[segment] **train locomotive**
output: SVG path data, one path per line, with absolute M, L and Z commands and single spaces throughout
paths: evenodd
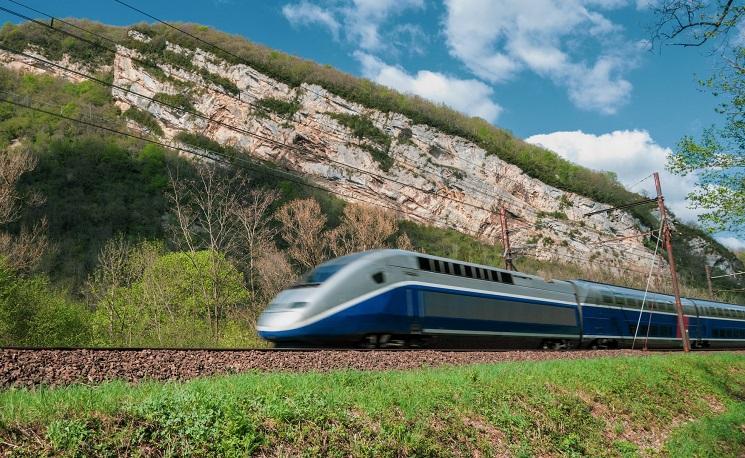
M 646 341 L 650 347 L 675 348 L 682 346 L 673 296 L 639 290 L 583 280 L 561 281 L 403 250 L 383 249 L 352 254 L 331 260 L 318 266 L 293 286 L 279 293 L 260 316 L 257 325 L 259 336 L 280 346 L 346 346 L 362 344 L 375 347 L 398 346 L 440 346 L 467 348 L 622 348 Z M 694 347 L 745 347 L 745 306 L 697 299 L 682 298 L 685 328 Z

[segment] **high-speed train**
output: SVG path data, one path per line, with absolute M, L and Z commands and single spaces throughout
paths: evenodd
M 618 348 L 647 341 L 650 347 L 680 348 L 681 342 L 673 296 L 655 293 L 644 295 L 644 291 L 582 280 L 558 281 L 492 267 L 401 250 L 381 249 L 343 256 L 319 265 L 295 285 L 279 293 L 259 318 L 257 328 L 260 336 L 280 346 L 311 345 L 423 346 L 427 345 L 470 348 Z M 684 322 L 692 347 L 745 347 L 745 306 L 704 300 L 683 298 Z

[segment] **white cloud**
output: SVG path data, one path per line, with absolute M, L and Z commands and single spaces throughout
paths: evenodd
M 329 29 L 335 39 L 338 38 L 338 34 L 340 26 L 332 13 L 314 4 L 304 1 L 293 5 L 289 4 L 285 5 L 282 9 L 283 14 L 288 21 L 293 25 L 309 25 L 316 24 L 324 26 Z
M 293 24 L 309 25 L 314 23 L 324 25 L 337 37 L 340 30 L 344 32 L 347 39 L 363 50 L 370 51 L 382 51 L 390 48 L 390 44 L 380 31 L 381 26 L 390 18 L 403 12 L 408 9 L 424 9 L 424 0 L 347 0 L 332 2 L 327 2 L 328 7 L 321 7 L 306 0 L 302 0 L 299 4 L 286 4 L 283 8 L 283 14 Z M 419 28 L 412 24 L 401 24 L 392 33 L 392 37 L 402 33 L 408 33 L 413 36 L 421 36 Z
M 745 241 L 744 241 L 733 236 L 717 236 L 716 239 L 725 246 L 729 248 L 734 251 L 745 251 Z
M 636 6 L 637 10 L 643 10 L 651 8 L 657 6 L 658 2 L 658 0 L 636 0 Z
M 478 77 L 493 83 L 509 80 L 522 70 L 530 70 L 566 88 L 570 99 L 579 108 L 613 114 L 628 98 L 633 85 L 623 77 L 635 64 L 635 56 L 639 51 L 634 43 L 624 41 L 621 27 L 591 8 L 612 9 L 626 4 L 620 0 L 537 0 L 518 2 L 507 0 L 446 0 L 445 34 L 451 55 L 460 60 Z M 589 53 L 597 54 L 594 59 L 588 59 Z
M 471 79 L 460 79 L 440 73 L 423 70 L 411 75 L 399 67 L 389 65 L 369 54 L 359 51 L 354 54 L 361 64 L 364 76 L 379 83 L 403 92 L 418 95 L 424 98 L 447 105 L 469 115 L 481 117 L 493 123 L 503 109 L 491 99 L 493 90 L 487 85 L 477 80 Z
M 677 217 L 687 221 L 695 220 L 700 211 L 688 208 L 686 196 L 695 184 L 695 176 L 679 177 L 665 171 L 666 156 L 673 151 L 657 144 L 646 130 L 623 130 L 600 135 L 587 134 L 581 131 L 551 133 L 531 136 L 526 141 L 550 149 L 568 160 L 595 170 L 611 171 L 617 174 L 619 181 L 629 188 L 646 176 L 656 171 L 660 173 L 661 183 L 667 206 L 674 212 Z M 650 178 L 631 189 L 636 192 L 643 190 L 650 196 L 656 195 L 653 180 Z

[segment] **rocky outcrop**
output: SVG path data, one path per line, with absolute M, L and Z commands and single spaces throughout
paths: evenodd
M 230 64 L 203 50 L 188 50 L 169 43 L 169 50 L 189 56 L 199 72 L 190 72 L 159 63 L 162 73 L 142 68 L 133 57 L 138 57 L 136 51 L 120 47 L 112 67 L 114 84 L 148 97 L 158 94 L 188 94 L 194 109 L 205 117 L 199 117 L 158 103 L 130 92 L 113 90 L 116 103 L 124 110 L 132 106 L 151 113 L 163 128 L 164 140 L 169 141 L 180 131 L 200 133 L 222 144 L 235 147 L 256 158 L 270 161 L 312 180 L 350 201 L 382 206 L 397 210 L 403 218 L 454 229 L 493 242 L 499 240 L 500 228 L 497 210 L 502 205 L 508 210 L 512 245 L 524 253 L 543 259 L 594 263 L 606 267 L 649 268 L 654 256 L 643 244 L 645 229 L 628 213 L 616 212 L 585 217 L 586 213 L 608 207 L 583 196 L 565 192 L 528 176 L 517 167 L 491 155 L 474 143 L 413 122 L 402 114 L 381 112 L 346 100 L 315 85 L 288 86 L 265 75 L 248 66 Z M 360 138 L 338 121 L 334 114 L 362 116 L 388 137 L 384 147 L 367 138 Z M 256 103 L 268 98 L 297 103 L 297 110 L 289 118 L 258 107 Z M 0 53 L 0 62 L 9 67 L 37 71 L 51 71 L 25 59 L 6 53 Z M 239 88 L 239 96 L 232 95 L 205 79 L 203 71 L 228 80 Z M 130 33 L 134 39 L 147 40 L 143 34 Z M 381 161 L 380 154 L 388 155 L 388 165 Z M 621 241 L 606 242 L 615 237 L 627 237 Z M 658 255 L 657 264 L 666 263 Z

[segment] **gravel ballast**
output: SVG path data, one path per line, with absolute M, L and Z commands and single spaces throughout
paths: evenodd
M 629 350 L 588 350 L 559 352 L 537 351 L 496 351 L 380 350 L 330 350 L 306 351 L 238 350 L 234 351 L 196 350 L 94 350 L 88 349 L 54 350 L 0 349 L 0 388 L 68 385 L 74 383 L 95 384 L 114 379 L 136 382 L 144 380 L 185 380 L 204 376 L 252 371 L 319 372 L 348 369 L 359 370 L 401 370 L 452 365 L 559 359 L 576 359 L 615 356 L 639 356 L 646 353 Z

